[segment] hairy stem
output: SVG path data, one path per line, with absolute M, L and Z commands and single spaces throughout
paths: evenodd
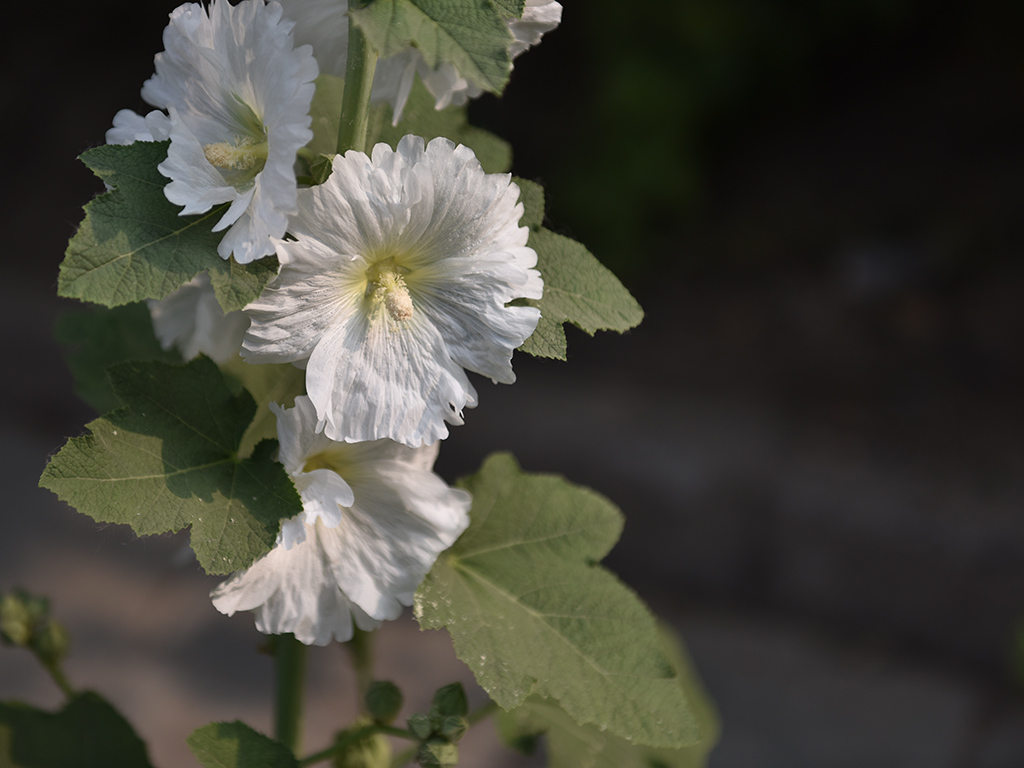
M 409 740 L 418 741 L 417 737 L 408 730 L 377 724 L 369 724 L 361 728 L 350 731 L 341 736 L 334 745 L 299 760 L 299 766 L 307 766 L 330 759 L 345 752 L 351 746 L 374 734 L 379 733 Z
M 348 54 L 340 124 L 337 146 L 337 152 L 341 154 L 351 149 L 365 151 L 371 90 L 377 59 L 377 51 L 369 45 L 362 31 L 355 24 L 349 23 Z M 350 8 L 358 8 L 366 2 L 350 2 Z
M 373 634 L 359 629 L 355 627 L 353 637 L 346 645 L 351 657 L 356 677 L 358 704 L 360 711 L 365 711 L 365 698 L 373 679 L 373 650 L 372 646 Z
M 287 746 L 293 753 L 297 753 L 301 743 L 301 719 L 305 672 L 305 646 L 291 634 L 275 636 L 274 645 L 276 704 L 276 715 L 275 732 L 277 740 Z
M 54 681 L 55 683 L 69 700 L 75 697 L 76 693 L 72 687 L 58 664 L 48 664 L 44 662 L 43 665 Z

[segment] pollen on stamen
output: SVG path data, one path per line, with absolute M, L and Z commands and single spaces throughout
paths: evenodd
M 227 170 L 248 170 L 254 167 L 258 160 L 266 160 L 266 142 L 260 143 L 250 137 L 236 138 L 236 143 L 221 142 L 205 145 L 202 149 L 208 162 L 215 167 Z
M 396 321 L 406 321 L 413 315 L 413 304 L 407 287 L 401 276 L 393 271 L 386 271 L 379 276 L 374 294 L 375 298 L 383 303 L 390 316 Z

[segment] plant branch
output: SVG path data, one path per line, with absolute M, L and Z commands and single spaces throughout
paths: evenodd
M 58 664 L 48 664 L 43 662 L 44 667 L 53 679 L 55 683 L 69 700 L 73 699 L 76 695 L 75 691 L 72 687 Z
M 276 713 L 275 730 L 276 738 L 295 753 L 299 750 L 301 739 L 301 719 L 305 672 L 305 646 L 291 634 L 275 635 L 274 650 L 275 667 Z
M 374 679 L 373 672 L 373 633 L 355 628 L 352 639 L 345 645 L 350 654 L 356 677 L 358 704 L 360 711 L 366 711 L 365 697 Z
M 377 58 L 377 51 L 369 45 L 362 31 L 349 21 L 348 53 L 340 123 L 337 145 L 339 155 L 351 149 L 365 151 L 371 91 Z M 350 8 L 360 7 L 365 2 L 350 2 Z

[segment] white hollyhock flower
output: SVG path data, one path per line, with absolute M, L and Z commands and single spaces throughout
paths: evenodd
M 217 249 L 221 256 L 246 263 L 274 252 L 270 237 L 284 236 L 288 215 L 295 211 L 297 186 L 293 168 L 298 150 L 312 139 L 309 111 L 318 69 L 309 47 L 294 48 L 291 21 L 282 18 L 282 8 L 275 2 L 244 0 L 234 7 L 225 0 L 214 0 L 207 9 L 193 2 L 173 11 L 163 37 L 165 50 L 155 57 L 156 74 L 143 86 L 142 97 L 152 105 L 168 110 L 170 146 L 167 159 L 157 167 L 169 180 L 164 193 L 172 203 L 183 206 L 182 215 L 203 213 L 224 202 L 232 204 L 213 228 L 215 232 L 228 229 Z M 115 121 L 115 138 L 122 136 Z
M 249 326 L 249 319 L 241 310 L 225 314 L 216 297 L 208 274 L 204 272 L 161 300 L 148 300 L 148 304 L 156 336 L 164 350 L 177 348 L 186 362 L 203 353 L 219 364 L 227 362 L 238 355 L 244 335 Z
M 463 368 L 490 377 L 494 382 L 513 383 L 511 353 L 532 334 L 540 317 L 537 308 L 505 306 L 515 298 L 541 298 L 544 283 L 535 269 L 537 254 L 527 246 L 528 230 L 518 224 L 524 210 L 509 174 L 485 174 L 471 149 L 438 137 L 425 146 L 421 137 L 405 136 L 396 150 L 379 143 L 369 157 L 355 150 L 334 158 L 332 174 L 324 184 L 299 191 L 299 211 L 288 228 L 297 241 L 276 241 L 281 270 L 257 300 L 244 309 L 253 322 L 244 339 L 242 356 L 251 363 L 295 363 L 306 367 L 306 389 L 328 438 L 353 442 L 387 437 L 413 447 L 447 437 L 445 422 L 462 424 L 462 408 L 476 406 L 477 396 Z
M 395 125 L 399 122 L 417 72 L 434 99 L 436 108 L 442 109 L 450 105 L 461 105 L 483 93 L 483 88 L 465 77 L 451 63 L 443 62 L 436 68 L 431 68 L 417 49 L 410 48 L 377 61 L 371 97 L 374 102 L 388 103 L 392 106 Z M 348 0 L 281 0 L 286 15 L 296 22 L 295 35 L 297 43 L 311 45 L 322 72 L 344 77 L 347 62 Z M 510 45 L 510 54 L 513 59 L 540 41 L 542 35 L 556 28 L 561 20 L 562 6 L 554 0 L 526 0 L 522 18 L 507 18 L 506 23 L 514 39 Z
M 448 487 L 431 469 L 439 446 L 412 449 L 388 440 L 351 444 L 335 442 L 313 431 L 318 417 L 307 397 L 297 397 L 294 409 L 284 410 L 272 405 L 278 416 L 280 458 L 299 491 L 305 511 L 284 523 L 275 548 L 247 569 L 233 575 L 212 592 L 214 607 L 228 615 L 240 610 L 254 610 L 257 628 L 264 633 L 294 633 L 302 643 L 321 645 L 351 639 L 354 624 L 364 630 L 376 629 L 383 621 L 397 618 L 404 607 L 412 604 L 415 591 L 441 552 L 450 546 L 468 525 L 469 493 Z

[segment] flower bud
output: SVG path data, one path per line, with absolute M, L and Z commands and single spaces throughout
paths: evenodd
M 65 628 L 57 622 L 51 619 L 34 633 L 31 640 L 32 648 L 42 662 L 48 666 L 55 666 L 62 661 L 67 652 L 69 644 L 69 636 Z
M 407 723 L 409 731 L 418 738 L 422 740 L 429 738 L 434 731 L 434 727 L 429 716 L 425 714 L 419 713 L 413 715 L 408 719 Z
M 465 718 L 455 715 L 449 715 L 444 718 L 438 730 L 439 735 L 447 739 L 453 743 L 457 743 L 465 733 L 468 728 L 468 724 Z
M 18 595 L 11 594 L 0 595 L 0 639 L 6 644 L 21 646 L 28 645 L 31 639 L 33 622 L 28 608 Z
M 454 683 L 438 689 L 433 698 L 433 706 L 442 717 L 453 715 L 463 717 L 468 714 L 468 704 L 465 692 L 461 683 Z
M 417 754 L 416 761 L 425 768 L 439 768 L 458 765 L 458 747 L 441 737 L 435 737 L 422 744 Z
M 396 685 L 389 681 L 374 681 L 370 686 L 365 697 L 365 704 L 368 712 L 377 723 L 388 724 L 394 721 L 403 704 L 403 695 Z

